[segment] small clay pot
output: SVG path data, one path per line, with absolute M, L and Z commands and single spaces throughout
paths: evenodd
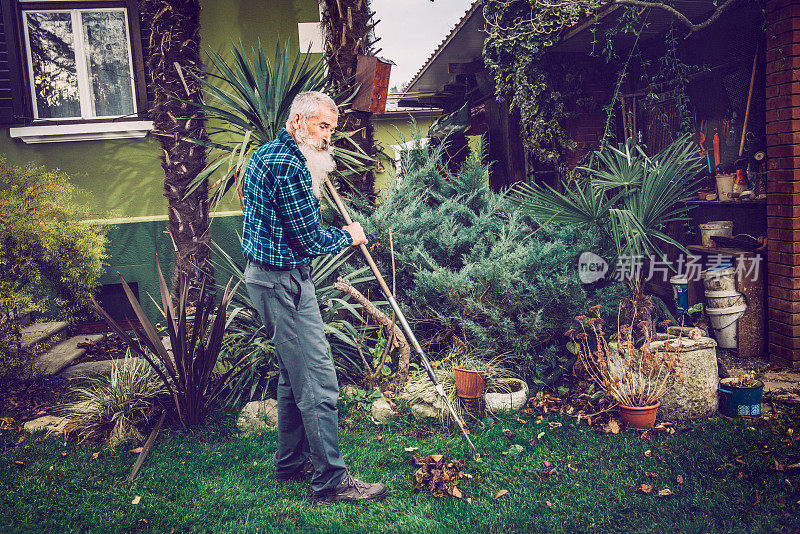
M 473 399 L 482 397 L 485 389 L 485 373 L 481 371 L 476 371 L 465 369 L 461 367 L 454 367 L 454 380 L 456 389 L 456 393 L 458 397 L 466 399 Z
M 658 401 L 655 405 L 640 407 L 625 406 L 621 404 L 618 406 L 622 420 L 628 428 L 641 429 L 648 429 L 653 428 L 660 403 Z

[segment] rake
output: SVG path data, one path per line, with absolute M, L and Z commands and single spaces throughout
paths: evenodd
M 436 391 L 440 396 L 460 430 L 472 453 L 475 461 L 480 461 L 480 455 L 472 442 L 461 418 L 457 415 L 448 398 L 419 342 L 414 335 L 405 317 L 377 267 L 367 247 L 362 243 L 359 247 L 365 259 L 376 278 L 382 290 L 398 318 L 404 332 L 419 356 L 428 376 L 434 385 Z M 326 178 L 325 183 L 339 211 L 348 225 L 353 222 L 341 199 L 332 183 Z

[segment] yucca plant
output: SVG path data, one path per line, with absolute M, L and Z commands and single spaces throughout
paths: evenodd
M 579 168 L 590 178 L 574 180 L 566 184 L 564 194 L 547 185 L 519 183 L 511 192 L 510 199 L 538 220 L 599 228 L 613 241 L 618 258 L 651 258 L 665 259 L 663 246 L 672 245 L 688 255 L 688 250 L 675 239 L 665 233 L 668 223 L 689 221 L 688 212 L 692 206 L 679 202 L 684 198 L 694 195 L 699 187 L 698 172 L 702 166 L 695 144 L 688 135 L 684 135 L 652 158 L 632 138 L 615 148 L 610 146 L 593 154 L 598 164 L 592 168 Z M 640 291 L 641 278 L 632 277 L 626 281 L 632 291 Z
M 299 93 L 312 90 L 327 92 L 341 106 L 348 104 L 356 94 L 353 90 L 331 94 L 332 86 L 327 78 L 323 60 L 312 62 L 309 54 L 292 53 L 288 45 L 282 48 L 280 42 L 276 46 L 275 55 L 272 61 L 267 58 L 259 40 L 258 46 L 248 54 L 243 44 L 232 45 L 233 59 L 230 63 L 214 50 L 208 51 L 214 71 L 207 71 L 201 76 L 188 72 L 203 85 L 205 100 L 201 104 L 185 102 L 201 109 L 209 120 L 207 131 L 211 141 L 193 140 L 197 144 L 213 149 L 215 156 L 195 180 L 193 186 L 198 186 L 219 170 L 222 175 L 212 183 L 212 202 L 214 206 L 232 188 L 239 189 L 245 165 L 254 150 L 275 138 L 287 121 L 291 103 Z M 336 131 L 332 140 L 343 140 L 350 148 L 334 147 L 334 159 L 344 168 L 343 179 L 349 174 L 362 172 L 364 168 L 372 164 L 372 159 L 351 139 L 351 133 Z
M 77 436 L 81 440 L 106 440 L 109 446 L 131 439 L 140 440 L 144 439 L 139 429 L 150 421 L 167 392 L 157 373 L 144 359 L 132 357 L 129 349 L 122 361 L 113 365 L 110 374 L 87 378 L 72 389 L 75 400 L 61 407 L 61 411 L 71 419 L 66 429 L 69 434 Z
M 688 212 L 693 207 L 679 201 L 684 198 L 693 196 L 699 188 L 700 180 L 697 175 L 702 165 L 695 144 L 689 135 L 684 135 L 651 158 L 632 138 L 614 148 L 610 146 L 594 153 L 595 167 L 578 169 L 589 175 L 587 179 L 578 179 L 565 184 L 564 194 L 547 185 L 519 183 L 511 190 L 510 199 L 540 222 L 566 223 L 574 226 L 599 228 L 614 245 L 617 260 L 636 262 L 647 259 L 667 260 L 663 247 L 671 245 L 688 255 L 688 249 L 666 233 L 667 224 L 689 221 Z M 623 317 L 627 318 L 636 309 L 648 321 L 652 305 L 649 298 L 643 294 L 644 270 L 632 268 L 622 274 L 629 291 Z
M 92 298 L 95 308 L 117 334 L 127 343 L 131 350 L 150 364 L 161 379 L 172 401 L 172 415 L 185 430 L 191 429 L 203 421 L 211 408 L 225 390 L 225 386 L 247 370 L 253 363 L 248 361 L 246 356 L 231 365 L 228 371 L 218 378 L 213 373 L 221 351 L 223 336 L 227 325 L 234 317 L 228 317 L 227 311 L 229 304 L 239 285 L 230 280 L 224 290 L 219 307 L 215 309 L 213 296 L 209 295 L 204 283 L 201 288 L 197 307 L 191 311 L 187 305 L 188 284 L 184 275 L 178 281 L 181 289 L 176 308 L 156 256 L 156 264 L 162 303 L 162 308 L 168 333 L 169 347 L 165 345 L 156 329 L 144 312 L 137 298 L 121 275 L 119 277 L 127 297 L 141 325 L 133 327 L 138 343 Z
M 315 285 L 317 299 L 321 306 L 321 313 L 332 356 L 339 371 L 357 383 L 366 374 L 366 369 L 359 352 L 360 345 L 373 346 L 377 341 L 378 329 L 376 325 L 367 324 L 363 314 L 359 312 L 362 305 L 348 301 L 350 297 L 333 288 L 333 284 L 340 270 L 354 252 L 351 247 L 337 254 L 318 256 L 312 261 L 311 278 Z M 233 316 L 223 341 L 223 352 L 217 370 L 223 372 L 233 363 L 243 357 L 254 365 L 230 383 L 226 393 L 226 402 L 236 403 L 243 400 L 263 399 L 267 393 L 267 383 L 278 376 L 278 364 L 272 341 L 267 337 L 263 323 L 246 290 L 242 284 L 232 297 Z M 217 270 L 230 273 L 234 279 L 244 282 L 244 267 L 243 262 L 233 258 L 221 246 L 211 242 L 221 260 L 214 265 Z M 348 274 L 349 283 L 356 285 L 374 279 L 368 268 L 363 267 Z M 351 313 L 343 314 L 339 310 L 346 310 Z M 344 319 L 344 315 L 352 320 Z

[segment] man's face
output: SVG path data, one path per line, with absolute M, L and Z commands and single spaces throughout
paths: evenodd
M 295 132 L 299 133 L 305 143 L 310 145 L 319 151 L 328 150 L 331 142 L 331 136 L 338 123 L 338 115 L 325 106 L 320 106 L 316 116 L 309 118 L 304 122 L 299 115 L 295 115 L 292 120 Z

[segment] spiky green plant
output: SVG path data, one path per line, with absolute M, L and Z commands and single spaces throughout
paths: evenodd
M 69 433 L 83 440 L 102 440 L 112 447 L 118 443 L 130 439 L 141 440 L 143 437 L 140 431 L 143 425 L 150 421 L 160 402 L 167 392 L 157 373 L 144 359 L 132 357 L 129 349 L 122 361 L 113 365 L 110 374 L 87 378 L 71 390 L 76 399 L 62 406 L 61 411 L 71 419 L 68 428 Z
M 208 51 L 214 71 L 206 71 L 202 76 L 188 72 L 203 85 L 205 100 L 202 104 L 186 102 L 201 109 L 209 120 L 207 131 L 210 141 L 192 140 L 196 143 L 214 149 L 214 158 L 193 182 L 198 186 L 218 170 L 222 175 L 213 182 L 212 203 L 216 204 L 232 188 L 239 190 L 244 168 L 251 154 L 260 146 L 274 139 L 287 120 L 292 101 L 299 93 L 311 90 L 329 92 L 333 89 L 326 75 L 324 61 L 313 62 L 309 54 L 291 53 L 288 43 L 283 49 L 278 42 L 273 60 L 268 59 L 259 40 L 258 46 L 248 54 L 242 43 L 232 45 L 233 60 L 229 62 L 214 50 Z M 333 141 L 344 140 L 334 147 L 334 158 L 346 171 L 344 175 L 361 172 L 373 162 L 352 139 L 351 133 L 338 131 L 333 136 Z M 340 106 L 347 105 L 356 93 L 351 90 L 330 95 Z M 342 143 L 352 148 L 342 148 Z
M 204 421 L 214 403 L 220 399 L 229 381 L 234 380 L 254 364 L 245 356 L 233 363 L 223 375 L 218 377 L 213 374 L 220 354 L 224 332 L 229 321 L 233 319 L 227 312 L 230 302 L 239 285 L 232 286 L 233 278 L 229 281 L 223 292 L 219 306 L 215 307 L 214 299 L 210 296 L 204 283 L 201 288 L 196 308 L 190 310 L 187 301 L 189 286 L 185 275 L 180 275 L 179 284 L 181 291 L 176 304 L 168 288 L 156 256 L 156 265 L 162 302 L 162 307 L 168 334 L 169 345 L 167 346 L 145 313 L 134 293 L 120 274 L 119 278 L 140 325 L 133 325 L 139 344 L 92 298 L 95 309 L 130 348 L 149 363 L 161 379 L 172 400 L 171 414 L 184 430 L 189 430 Z
M 566 184 L 563 193 L 547 185 L 519 183 L 515 187 L 509 198 L 538 221 L 564 223 L 575 226 L 596 227 L 614 242 L 617 258 L 652 258 L 665 259 L 664 246 L 672 245 L 688 255 L 688 249 L 666 233 L 666 226 L 674 222 L 687 222 L 691 206 L 679 201 L 694 195 L 699 187 L 698 172 L 701 166 L 695 143 L 685 134 L 653 157 L 648 156 L 640 145 L 630 139 L 616 147 L 608 147 L 594 153 L 597 163 L 596 167 L 579 169 L 589 174 L 588 180 L 574 180 Z M 632 293 L 641 292 L 642 277 L 632 276 L 626 280 Z

